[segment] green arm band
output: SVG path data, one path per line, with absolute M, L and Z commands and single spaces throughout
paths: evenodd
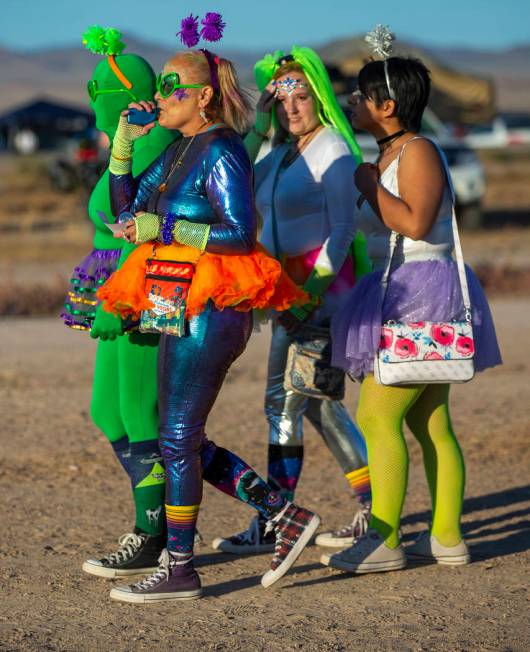
M 245 147 L 249 155 L 250 159 L 254 162 L 258 154 L 262 144 L 266 138 L 271 124 L 271 113 L 257 112 L 254 126 L 250 130 L 244 140 Z
M 177 220 L 173 232 L 175 241 L 182 244 L 204 251 L 206 247 L 210 230 L 210 225 L 189 222 L 185 220 Z
M 361 278 L 372 271 L 372 264 L 370 258 L 368 257 L 366 245 L 366 239 L 364 235 L 361 231 L 358 231 L 353 241 L 351 248 L 354 255 L 355 267 L 355 276 L 356 282 Z
M 302 322 L 309 318 L 314 310 L 317 306 L 313 303 L 309 303 L 302 306 L 291 306 L 288 311 L 295 316 L 300 322 Z
M 315 265 L 303 286 L 303 290 L 311 296 L 311 301 L 301 306 L 292 306 L 289 310 L 299 321 L 304 321 L 318 306 L 320 302 L 320 298 L 325 292 L 334 279 L 336 275 L 330 271 L 319 267 Z
M 131 173 L 132 168 L 132 157 L 134 141 L 142 135 L 143 127 L 138 125 L 129 124 L 125 116 L 121 116 L 115 136 L 113 140 L 109 165 L 109 170 L 112 174 L 119 175 Z
M 312 270 L 309 276 L 303 285 L 303 289 L 308 293 L 312 295 L 322 296 L 333 281 L 336 276 L 332 271 L 315 265 Z
M 136 243 L 139 244 L 158 239 L 160 228 L 160 219 L 158 215 L 149 213 L 144 213 L 134 218 L 134 220 L 136 227 Z

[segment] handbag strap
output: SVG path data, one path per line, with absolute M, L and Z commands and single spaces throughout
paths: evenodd
M 456 261 L 459 279 L 465 312 L 465 317 L 466 321 L 471 322 L 471 304 L 462 250 L 455 210 L 455 193 L 445 155 L 436 143 L 432 143 L 436 148 L 441 158 L 444 169 L 451 193 L 452 205 L 452 228 Z M 390 246 L 382 279 L 382 302 L 384 302 L 387 290 L 390 273 L 394 256 L 398 243 L 404 236 L 392 230 L 390 241 Z M 404 148 L 412 140 L 423 137 L 418 136 L 409 140 L 402 148 L 398 156 L 398 165 Z

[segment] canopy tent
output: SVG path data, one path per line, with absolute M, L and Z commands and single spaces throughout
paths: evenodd
M 80 136 L 94 125 L 94 116 L 90 111 L 74 106 L 51 101 L 44 99 L 35 99 L 35 100 L 0 115 L 0 134 L 6 146 L 11 149 L 15 141 L 16 135 L 22 132 L 31 133 L 36 137 L 40 148 L 54 148 L 59 141 Z

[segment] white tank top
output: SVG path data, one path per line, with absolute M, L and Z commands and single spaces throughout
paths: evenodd
M 430 260 L 437 260 L 450 258 L 454 244 L 452 230 L 452 206 L 454 199 L 454 192 L 451 181 L 448 165 L 444 154 L 437 145 L 433 143 L 439 152 L 446 174 L 447 180 L 437 218 L 424 240 L 414 240 L 405 236 L 401 238 L 394 256 L 393 267 L 408 262 Z M 374 270 L 383 268 L 389 251 L 390 236 L 392 232 L 374 212 L 368 201 L 364 200 L 360 208 L 356 208 L 356 224 L 365 234 L 367 242 L 367 252 L 373 263 Z M 407 144 L 419 137 L 415 137 L 405 143 L 399 154 L 382 173 L 380 181 L 384 188 L 397 197 L 400 197 L 398 182 L 398 168 L 400 159 Z

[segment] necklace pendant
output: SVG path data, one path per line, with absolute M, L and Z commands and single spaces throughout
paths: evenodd
M 159 192 L 161 192 L 161 193 L 165 191 L 167 186 L 167 183 L 161 183 L 158 187 Z

